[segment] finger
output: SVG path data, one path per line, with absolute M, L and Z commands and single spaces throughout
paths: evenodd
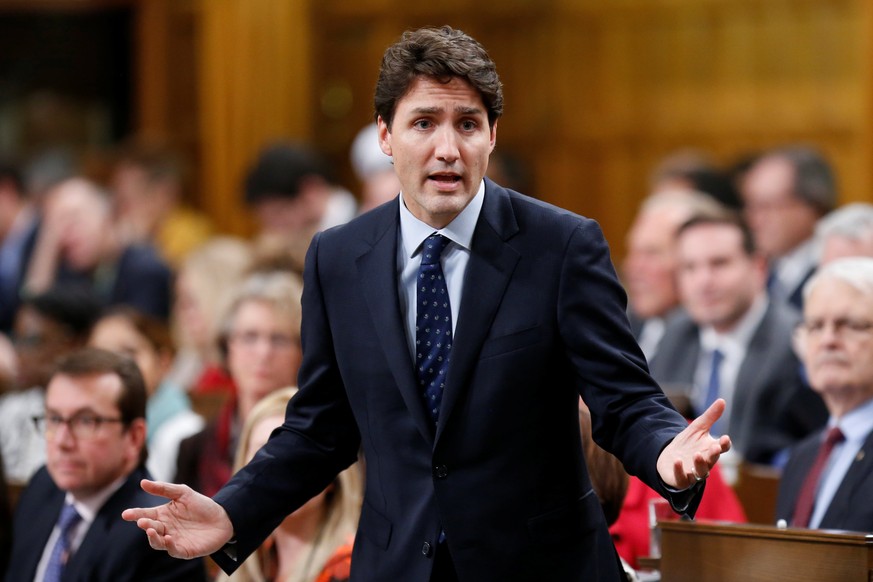
M 144 478 L 141 482 L 142 489 L 148 493 L 175 500 L 182 496 L 190 488 L 185 485 L 171 483 L 159 481 L 152 481 Z
M 157 508 L 130 508 L 123 511 L 121 515 L 122 518 L 127 521 L 137 521 L 142 518 L 155 519 L 157 516 Z
M 704 479 L 708 477 L 712 466 L 714 465 L 714 461 L 711 462 L 705 458 L 703 454 L 697 453 L 694 458 L 693 469 L 693 476 L 696 481 Z
M 722 454 L 727 453 L 731 449 L 732 445 L 731 438 L 727 435 L 722 435 L 719 439 L 718 443 Z
M 726 405 L 724 399 L 718 398 L 705 411 L 692 422 L 692 426 L 698 430 L 704 430 L 708 432 L 716 421 L 721 417 L 724 412 Z
M 156 530 L 152 529 L 147 529 L 146 532 L 150 546 L 154 549 L 159 550 L 166 550 L 167 546 L 165 542 L 165 536 L 158 534 Z
M 686 471 L 683 463 L 681 459 L 677 459 L 673 465 L 674 475 L 674 479 L 676 483 L 676 488 L 681 490 L 686 488 L 691 481 L 691 476 Z
M 147 532 L 151 530 L 155 531 L 158 535 L 162 536 L 166 534 L 166 527 L 162 522 L 145 518 L 140 518 L 142 519 L 137 520 L 137 526 Z

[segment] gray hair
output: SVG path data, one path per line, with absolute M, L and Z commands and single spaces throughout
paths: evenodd
M 844 282 L 863 294 L 873 298 L 873 258 L 865 257 L 849 257 L 835 260 L 820 268 L 803 287 L 803 297 L 805 302 L 818 284 L 825 280 L 835 280 Z
M 859 240 L 873 235 L 873 204 L 858 202 L 843 206 L 833 211 L 821 219 L 816 226 L 816 236 L 822 240 L 831 236 L 838 236 L 853 240 Z

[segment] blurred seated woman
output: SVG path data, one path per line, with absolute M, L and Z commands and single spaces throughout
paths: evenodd
M 300 335 L 302 282 L 298 276 L 283 272 L 266 272 L 252 274 L 238 286 L 224 318 L 219 341 L 227 369 L 235 385 L 235 392 L 204 430 L 184 440 L 180 446 L 175 482 L 185 484 L 205 495 L 212 496 L 231 478 L 233 461 L 242 427 L 255 403 L 275 390 L 295 384 L 302 356 Z
M 179 445 L 183 439 L 200 431 L 205 425 L 204 420 L 192 411 L 189 399 L 184 390 L 166 379 L 166 375 L 174 356 L 174 349 L 168 326 L 161 321 L 129 307 L 118 307 L 110 310 L 96 322 L 90 336 L 89 345 L 130 357 L 136 362 L 145 380 L 148 397 L 146 413 L 148 458 L 147 467 L 153 478 L 159 480 L 170 480 L 175 474 Z
M 218 580 L 237 582 L 341 582 L 348 581 L 353 539 L 361 509 L 362 489 L 359 466 L 355 464 L 344 471 L 323 491 L 285 519 L 256 553 L 249 557 L 232 576 L 220 575 Z M 283 423 L 287 404 L 297 391 L 293 386 L 273 392 L 257 403 L 250 412 L 243 428 L 234 465 L 235 471 L 245 465 L 267 441 L 272 431 Z

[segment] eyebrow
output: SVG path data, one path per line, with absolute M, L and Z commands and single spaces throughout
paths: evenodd
M 455 113 L 463 115 L 475 115 L 484 114 L 483 108 L 475 107 L 459 106 L 454 108 Z M 444 111 L 444 109 L 440 107 L 419 107 L 412 109 L 412 113 L 419 114 L 436 114 Z

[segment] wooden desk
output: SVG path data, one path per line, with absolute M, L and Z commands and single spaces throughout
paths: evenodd
M 779 529 L 772 526 L 672 521 L 660 523 L 662 550 L 660 568 L 662 582 L 873 582 L 873 536 L 861 533 L 795 529 Z

